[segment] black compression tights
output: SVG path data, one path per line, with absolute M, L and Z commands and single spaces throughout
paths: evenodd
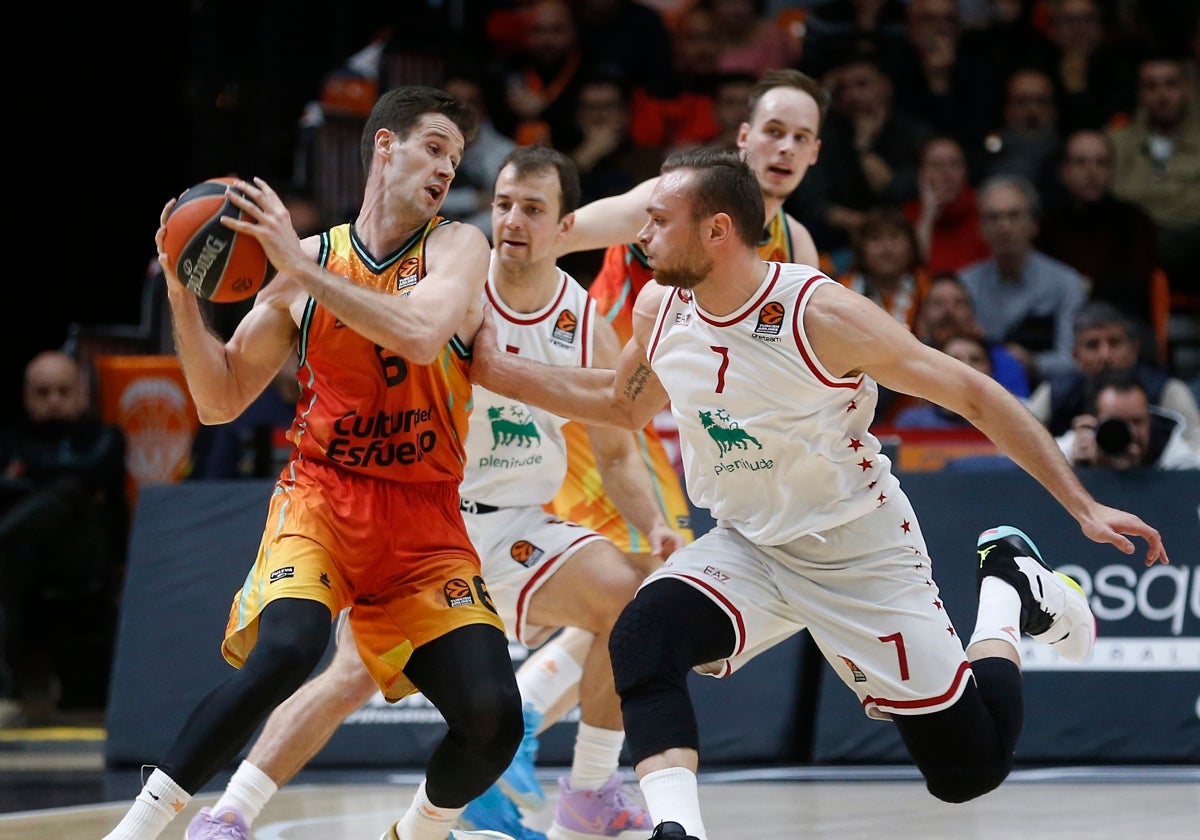
M 733 651 L 735 638 L 729 617 L 707 597 L 682 581 L 665 578 L 644 586 L 619 616 L 610 637 L 610 650 L 617 690 L 620 695 L 627 742 L 634 765 L 669 748 L 699 748 L 698 727 L 686 680 L 691 667 L 726 657 Z
M 1020 671 L 1014 662 L 998 657 L 972 661 L 973 677 L 957 702 L 946 710 L 924 715 L 894 715 L 893 719 L 910 754 L 923 774 L 929 793 L 944 801 L 954 803 L 966 802 L 995 789 L 1006 778 L 1012 767 L 1015 748 L 1023 723 L 1023 703 Z
M 521 701 L 505 634 L 489 625 L 470 625 L 458 629 L 415 650 L 404 672 L 447 720 L 448 731 L 431 756 L 426 768 L 426 794 L 433 804 L 446 808 L 462 807 L 489 788 L 510 763 L 524 734 Z
M 194 794 L 219 771 L 231 763 L 269 713 L 302 685 L 324 654 L 330 638 L 331 614 L 324 604 L 312 600 L 287 598 L 271 602 L 264 608 L 259 621 L 258 640 L 243 666 L 221 682 L 196 706 L 159 767 L 186 791 Z

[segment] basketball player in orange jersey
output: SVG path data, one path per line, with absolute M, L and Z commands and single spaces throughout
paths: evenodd
M 749 163 L 761 190 L 765 209 L 764 230 L 758 248 L 761 259 L 818 266 L 819 255 L 810 233 L 782 208 L 817 158 L 820 146 L 819 133 L 829 106 L 829 94 L 817 81 L 794 69 L 780 69 L 765 73 L 752 90 L 747 121 L 741 124 L 736 144 Z M 614 326 L 622 343 L 631 337 L 633 302 L 653 273 L 635 236 L 644 223 L 648 200 L 658 180 L 657 176 L 621 195 L 594 201 L 576 212 L 576 225 L 561 245 L 561 253 L 607 247 L 602 267 L 588 290 L 598 304 L 598 312 Z M 569 456 L 568 476 L 551 507 L 561 517 L 584 523 L 600 531 L 637 560 L 648 574 L 659 562 L 646 554 L 645 538 L 621 516 L 604 492 L 581 424 L 571 423 L 566 427 Z M 674 527 L 681 528 L 690 523 L 688 500 L 682 489 L 675 457 L 677 434 L 667 409 L 637 435 L 656 482 L 657 491 Z
M 301 241 L 279 196 L 263 180 L 238 181 L 231 200 L 244 212 L 242 220 L 223 220 L 236 232 L 257 238 L 277 272 L 225 344 L 207 329 L 198 299 L 187 291 L 163 251 L 164 225 L 156 235 L 181 363 L 202 423 L 231 421 L 266 388 L 294 348 L 298 351 L 300 396 L 290 435 L 296 448 L 275 486 L 258 555 L 230 610 L 222 654 L 236 669 L 201 701 L 108 840 L 155 839 L 202 786 L 233 760 L 268 714 L 305 682 L 327 649 L 332 619 L 346 606 L 361 660 L 390 701 L 421 690 L 449 722 L 408 811 L 384 835 L 395 840 L 436 840 L 497 835 L 452 830 L 467 803 L 490 787 L 509 764 L 523 735 L 521 702 L 503 624 L 493 606 L 459 508 L 471 390 L 468 373 L 470 345 L 482 319 L 481 298 L 488 271 L 489 244 L 478 227 L 445 221 L 437 215 L 476 123 L 467 108 L 441 90 L 403 86 L 381 95 L 364 127 L 361 158 L 368 177 L 357 219 Z

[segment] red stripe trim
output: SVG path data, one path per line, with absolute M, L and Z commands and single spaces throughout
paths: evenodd
M 938 696 L 913 700 L 895 700 L 866 696 L 862 702 L 864 709 L 874 706 L 885 711 L 889 709 L 906 710 L 934 707 L 943 705 L 960 693 L 967 675 L 972 672 L 969 661 L 963 661 L 947 691 Z
M 741 311 L 727 320 L 720 320 L 706 316 L 697 304 L 696 308 L 697 315 L 707 323 L 719 327 L 724 327 L 732 325 L 744 319 L 748 316 L 758 311 L 775 288 L 782 267 L 781 263 L 767 263 L 773 267 L 773 272 L 771 278 L 765 287 L 762 294 L 752 303 L 745 305 Z
M 854 389 L 858 388 L 861 382 L 861 376 L 851 382 L 842 382 L 831 379 L 824 374 L 808 351 L 807 347 L 803 339 L 802 326 L 802 312 L 807 306 L 807 297 L 815 284 L 828 278 L 821 274 L 815 274 L 805 282 L 797 298 L 797 305 L 794 310 L 792 327 L 795 342 L 802 358 L 810 371 L 818 380 L 828 387 Z

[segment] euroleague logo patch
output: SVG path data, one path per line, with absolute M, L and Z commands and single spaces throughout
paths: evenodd
M 574 312 L 568 309 L 563 309 L 557 316 L 551 336 L 553 341 L 569 345 L 574 345 L 578 324 L 578 319 Z
M 543 551 L 531 543 L 525 540 L 519 540 L 510 546 L 510 555 L 514 560 L 527 568 L 531 567 L 539 561 L 544 553 Z
M 452 578 L 445 583 L 444 592 L 448 605 L 452 607 L 471 605 L 475 603 L 475 597 L 469 583 L 461 578 Z
M 759 310 L 757 323 L 753 332 L 757 335 L 764 335 L 775 336 L 780 334 L 784 318 L 785 309 L 781 303 L 773 301 L 766 304 Z

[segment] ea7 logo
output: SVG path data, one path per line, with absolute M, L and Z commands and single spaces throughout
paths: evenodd
M 710 565 L 705 567 L 704 574 L 722 583 L 726 582 L 730 579 L 729 575 Z

